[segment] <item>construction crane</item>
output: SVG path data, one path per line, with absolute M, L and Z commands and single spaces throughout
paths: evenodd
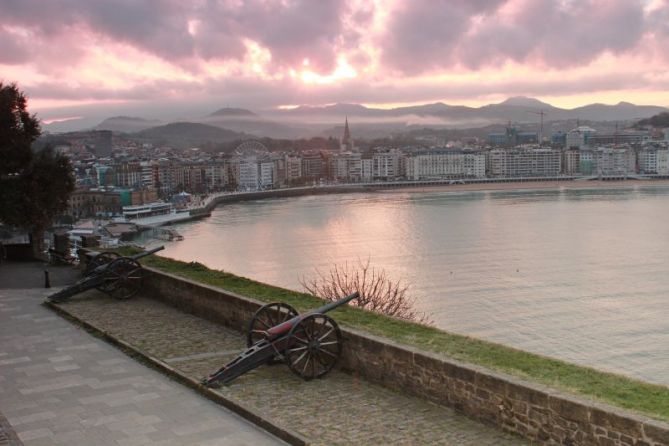
M 527 112 L 533 114 L 540 115 L 540 124 L 539 141 L 540 146 L 543 142 L 543 131 L 544 117 L 548 114 L 542 109 L 539 111 L 532 111 L 528 110 Z

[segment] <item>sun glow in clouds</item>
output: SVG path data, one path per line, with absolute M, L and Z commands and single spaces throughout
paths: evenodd
M 306 68 L 299 73 L 299 79 L 304 83 L 308 85 L 314 84 L 318 85 L 331 84 L 341 80 L 352 79 L 357 77 L 357 72 L 347 61 L 345 57 L 339 56 L 337 60 L 337 65 L 335 69 L 332 73 L 326 75 L 322 75 Z M 309 67 L 309 60 L 305 59 L 303 62 L 303 67 Z M 295 70 L 290 70 L 290 74 L 294 77 L 298 75 Z
M 286 104 L 365 103 L 387 108 L 395 105 L 437 102 L 477 106 L 518 95 L 549 99 L 556 105 L 573 107 L 593 102 L 629 102 L 669 105 L 669 58 L 666 51 L 669 40 L 669 0 L 547 0 L 540 2 L 505 0 L 498 2 L 436 2 L 432 0 L 345 0 L 330 2 L 255 0 L 222 2 L 188 1 L 153 8 L 135 7 L 136 2 L 119 2 L 118 14 L 135 20 L 104 20 L 109 11 L 96 2 L 71 0 L 69 8 L 51 8 L 48 14 L 25 14 L 29 9 L 42 10 L 45 4 L 37 0 L 21 0 L 22 8 L 0 6 L 0 70 L 3 82 L 17 81 L 40 109 L 116 101 L 136 104 L 169 98 L 191 102 L 198 94 L 198 100 L 234 102 L 236 106 L 266 108 Z M 532 27 L 540 16 L 546 27 Z M 579 35 L 597 35 L 597 39 L 579 39 Z M 67 111 L 58 116 L 73 116 L 79 112 Z M 52 28 L 51 23 L 66 23 L 70 25 Z

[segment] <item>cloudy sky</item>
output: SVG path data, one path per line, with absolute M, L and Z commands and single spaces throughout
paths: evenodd
M 241 106 L 256 110 L 297 105 L 351 102 L 383 107 L 436 101 L 477 106 L 517 95 L 533 96 L 565 108 L 594 102 L 615 103 L 620 101 L 669 106 L 669 0 L 228 0 L 0 0 L 0 81 L 17 82 L 30 98 L 30 107 L 44 117 L 67 117 L 87 107 L 113 106 L 130 114 L 149 113 L 152 104 L 178 109 L 182 113 L 226 106 Z

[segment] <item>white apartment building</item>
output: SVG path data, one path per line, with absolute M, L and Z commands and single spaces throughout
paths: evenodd
M 658 150 L 657 155 L 657 166 L 656 173 L 660 175 L 669 175 L 669 149 L 661 149 L 663 150 Z
M 241 158 L 237 158 L 235 164 L 238 165 L 238 172 L 237 185 L 239 190 L 257 190 L 260 182 L 257 156 L 248 156 Z
M 343 181 L 357 182 L 362 180 L 362 158 L 360 153 L 345 152 L 343 153 L 339 153 L 333 154 L 331 164 L 332 178 L 336 180 Z
M 228 172 L 228 167 L 227 163 L 218 163 L 214 164 L 210 164 L 205 166 L 205 179 L 207 188 L 211 190 L 219 190 L 227 186 L 229 177 Z
M 477 178 L 481 178 L 485 177 L 486 165 L 486 159 L 484 153 L 470 153 L 458 151 L 444 150 L 431 150 L 429 151 L 417 152 L 407 156 L 406 161 L 406 178 L 412 180 L 422 180 L 452 178 L 462 178 L 466 177 Z
M 361 157 L 361 180 L 364 182 L 369 182 L 373 181 L 374 177 L 374 159 L 369 157 Z
M 149 161 L 140 161 L 141 173 L 141 183 L 143 187 L 155 187 L 154 177 L 153 172 L 153 163 Z
M 585 175 L 623 175 L 635 172 L 636 164 L 636 157 L 634 151 L 629 147 L 621 147 L 617 148 L 609 147 L 599 147 L 592 149 L 580 150 L 580 157 L 581 173 Z
M 403 176 L 403 172 L 401 170 L 402 163 L 401 162 L 403 156 L 402 152 L 396 149 L 376 149 L 372 156 L 372 174 L 373 179 L 386 180 L 392 180 Z
M 287 182 L 298 180 L 302 178 L 302 158 L 299 156 L 289 155 L 284 156 L 285 170 L 285 178 Z
M 492 177 L 505 177 L 509 178 L 526 177 L 557 176 L 561 173 L 562 155 L 559 150 L 547 149 L 494 149 L 489 152 L 488 163 L 488 174 Z
M 562 172 L 567 175 L 572 175 L 580 173 L 580 151 L 575 149 L 568 149 L 563 152 L 562 157 L 563 157 L 562 164 Z
M 259 188 L 269 188 L 274 187 L 277 179 L 275 165 L 274 161 L 270 159 L 266 159 L 258 162 L 259 178 Z
M 669 174 L 669 149 L 665 148 L 648 147 L 639 150 L 637 159 L 638 163 L 639 173 L 665 175 Z

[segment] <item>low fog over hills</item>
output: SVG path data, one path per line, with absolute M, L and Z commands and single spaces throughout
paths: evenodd
M 179 125 L 165 128 L 172 120 L 161 119 L 158 113 L 152 119 L 123 116 L 108 118 L 91 128 L 126 133 L 145 132 L 153 128 L 158 128 L 147 133 L 154 138 L 165 137 L 189 140 L 196 140 L 204 134 L 216 141 L 226 140 L 241 135 L 258 137 L 293 138 L 336 134 L 347 116 L 355 129 L 357 137 L 381 137 L 416 126 L 431 128 L 446 128 L 459 129 L 483 127 L 510 122 L 519 123 L 538 123 L 543 111 L 545 123 L 580 119 L 584 121 L 615 121 L 623 123 L 649 117 L 668 110 L 657 106 L 641 106 L 623 102 L 614 105 L 592 104 L 572 109 L 559 108 L 533 98 L 521 97 L 511 97 L 504 102 L 477 107 L 471 107 L 436 103 L 387 109 L 373 108 L 357 104 L 337 104 L 322 106 L 302 106 L 290 109 L 275 109 L 256 112 L 241 108 L 225 107 L 210 113 L 194 114 L 189 117 L 181 117 L 178 121 Z M 77 127 L 77 119 L 44 126 L 46 130 L 58 131 L 87 129 L 92 127 Z M 225 129 L 228 133 L 217 134 L 208 127 L 215 129 Z M 185 123 L 201 124 L 207 127 L 185 126 Z M 147 132 L 137 136 L 146 137 Z

